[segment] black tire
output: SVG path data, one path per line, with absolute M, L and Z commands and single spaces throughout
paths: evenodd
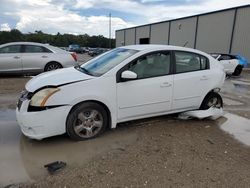
M 80 141 L 94 138 L 103 133 L 106 128 L 108 124 L 108 115 L 104 107 L 96 103 L 92 102 L 87 102 L 76 105 L 72 110 L 71 110 L 67 118 L 66 125 L 66 131 L 69 136 L 74 140 Z M 90 117 L 93 115 L 90 115 L 95 113 L 98 112 L 98 114 L 94 117 Z M 97 125 L 97 121 L 98 123 L 99 121 L 98 126 Z M 90 135 L 90 131 L 91 133 L 93 135 Z
M 63 68 L 61 64 L 57 62 L 51 62 L 46 65 L 44 70 L 45 72 L 54 70 L 58 69 Z
M 239 76 L 241 74 L 242 70 L 242 66 L 240 65 L 238 65 L 235 69 L 235 71 L 233 73 L 234 76 Z
M 223 107 L 223 102 L 222 98 L 219 94 L 214 92 L 210 92 L 204 99 L 200 107 L 201 110 L 206 110 L 213 106 L 217 107 L 215 108 L 219 108 Z

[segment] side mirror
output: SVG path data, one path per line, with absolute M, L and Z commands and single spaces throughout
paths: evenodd
M 137 74 L 134 72 L 127 70 L 123 72 L 122 71 L 121 78 L 124 80 L 133 80 L 137 78 Z

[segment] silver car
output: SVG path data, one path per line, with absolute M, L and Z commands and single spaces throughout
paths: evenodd
M 0 75 L 9 74 L 35 74 L 60 68 L 75 66 L 77 65 L 77 57 L 75 53 L 71 53 L 56 47 L 50 45 L 38 43 L 28 42 L 15 42 L 11 43 L 0 45 Z

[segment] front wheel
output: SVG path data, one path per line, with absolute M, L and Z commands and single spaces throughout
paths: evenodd
M 67 133 L 72 139 L 80 141 L 80 140 L 84 140 L 93 138 L 97 136 L 103 132 L 107 126 L 108 122 L 108 116 L 106 110 L 100 105 L 96 103 L 90 102 L 85 102 L 87 103 L 82 103 L 73 108 L 69 114 L 67 120 L 66 125 L 66 129 Z
M 211 107 L 222 108 L 223 106 L 223 102 L 222 98 L 218 93 L 212 92 L 210 94 L 206 96 L 201 105 L 200 109 L 202 110 L 206 110 L 210 108 Z

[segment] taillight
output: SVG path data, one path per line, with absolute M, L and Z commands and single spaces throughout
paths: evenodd
M 74 52 L 75 53 L 71 53 L 71 55 L 76 62 L 77 62 L 77 54 Z

